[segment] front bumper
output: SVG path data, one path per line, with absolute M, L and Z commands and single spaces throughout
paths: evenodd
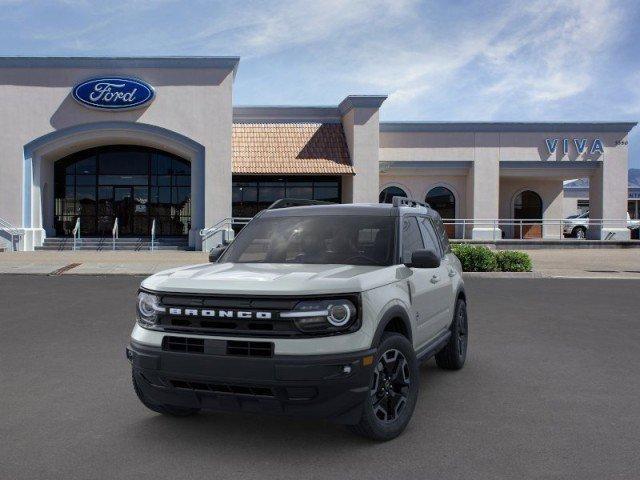
M 132 341 L 127 348 L 127 357 L 132 364 L 133 374 L 144 396 L 153 403 L 223 411 L 242 411 L 331 420 L 340 423 L 351 424 L 359 422 L 363 403 L 369 393 L 373 364 L 363 365 L 363 358 L 376 354 L 374 349 L 352 353 L 308 356 L 276 355 L 270 358 L 247 357 L 166 351 L 159 347 L 148 346 Z

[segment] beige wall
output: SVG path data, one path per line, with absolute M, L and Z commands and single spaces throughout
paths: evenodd
M 200 218 L 192 218 L 193 230 L 210 225 L 231 214 L 231 147 L 233 74 L 229 68 L 150 68 L 128 67 L 123 63 L 119 68 L 29 68 L 0 68 L 0 103 L 2 110 L 0 117 L 0 216 L 15 225 L 36 229 L 51 223 L 50 219 L 37 216 L 52 216 L 50 206 L 40 210 L 39 205 L 32 205 L 30 225 L 23 225 L 23 173 L 25 165 L 24 147 L 34 142 L 50 153 L 56 151 L 61 155 L 93 146 L 115 142 L 149 144 L 162 148 L 164 141 L 168 151 L 180 150 L 179 142 L 169 136 L 163 137 L 160 128 L 203 147 L 204 163 L 201 170 L 195 172 L 193 181 L 204 193 L 200 195 Z M 140 78 L 154 87 L 157 96 L 149 106 L 128 111 L 106 111 L 87 108 L 77 103 L 71 96 L 71 89 L 82 80 L 103 75 L 118 75 Z M 75 146 L 72 132 L 65 140 L 64 148 L 45 144 L 45 140 L 38 142 L 45 134 L 71 132 L 74 128 L 83 125 L 101 125 L 109 122 L 121 122 L 123 128 L 110 133 L 102 130 L 93 137 L 90 133 L 78 134 Z M 45 182 L 47 185 L 45 195 L 50 197 L 53 185 L 51 155 L 43 154 L 42 158 L 34 159 L 34 201 L 39 201 Z M 128 135 L 126 126 L 132 124 L 160 127 L 151 135 Z

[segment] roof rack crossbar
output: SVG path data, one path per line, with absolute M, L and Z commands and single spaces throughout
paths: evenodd
M 285 198 L 281 198 L 273 202 L 267 209 L 268 210 L 300 206 L 325 205 L 329 205 L 333 203 L 331 202 L 308 199 Z
M 393 207 L 398 207 L 402 206 L 413 207 L 421 206 L 429 209 L 431 208 L 428 203 L 417 201 L 417 200 L 399 196 L 395 196 L 391 198 Z

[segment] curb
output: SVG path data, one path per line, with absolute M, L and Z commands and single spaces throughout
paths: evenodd
M 463 277 L 468 278 L 547 278 L 547 276 L 542 274 L 538 272 L 463 272 Z

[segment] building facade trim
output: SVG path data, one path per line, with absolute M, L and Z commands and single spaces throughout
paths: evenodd
M 231 70 L 236 73 L 239 63 L 240 57 L 232 56 L 173 57 L 169 56 L 147 57 L 35 57 L 5 56 L 0 58 L 0 68 L 133 68 L 207 68 Z
M 530 123 L 512 122 L 380 122 L 380 132 L 544 132 L 554 133 L 561 132 L 628 132 L 638 123 L 634 122 L 534 122 Z

